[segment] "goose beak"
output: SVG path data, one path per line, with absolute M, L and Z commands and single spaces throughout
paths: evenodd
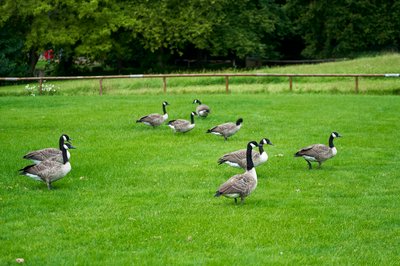
M 69 149 L 76 149 L 76 147 L 71 145 L 70 144 Z

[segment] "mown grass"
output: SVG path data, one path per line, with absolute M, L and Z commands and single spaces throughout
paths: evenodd
M 392 53 L 343 61 L 319 64 L 264 68 L 249 70 L 226 70 L 220 73 L 264 73 L 287 74 L 375 74 L 400 73 L 400 54 Z M 293 93 L 314 93 L 349 94 L 355 92 L 355 79 L 351 77 L 342 78 L 328 77 L 321 78 L 317 77 L 295 77 L 293 81 Z M 229 88 L 232 93 L 290 93 L 288 77 L 230 77 L 229 82 Z M 163 94 L 163 84 L 161 78 L 144 79 L 104 79 L 103 84 L 103 93 L 109 95 L 138 95 L 147 94 L 158 95 Z M 219 94 L 225 92 L 225 77 L 195 77 L 190 78 L 167 78 L 167 94 L 198 93 Z M 398 95 L 400 91 L 399 77 L 375 78 L 365 77 L 359 79 L 359 92 L 365 94 L 393 94 Z M 57 86 L 57 95 L 99 95 L 99 80 L 76 80 L 74 81 L 47 81 Z M 23 85 L 0 86 L 0 96 L 6 96 L 27 95 Z
M 299 265 L 391 265 L 397 264 L 400 239 L 399 192 L 399 119 L 400 99 L 396 96 L 307 94 L 188 94 L 108 96 L 0 97 L 0 144 L 2 148 L 0 178 L 0 265 L 14 264 L 16 258 L 24 258 L 27 265 L 181 265 L 194 264 L 217 265 L 266 265 L 270 264 Z M 218 186 L 240 170 L 216 164 L 218 157 L 227 152 L 243 148 L 249 140 L 258 140 L 267 136 L 276 146 L 266 148 L 271 159 L 257 169 L 259 186 L 243 205 L 235 205 L 231 199 L 212 197 Z M 29 164 L 20 157 L 30 150 L 57 145 L 58 136 L 63 132 L 68 133 L 77 149 L 72 151 L 72 171 L 68 176 L 54 184 L 55 189 L 49 192 L 45 185 L 18 174 L 17 169 Z M 163 99 L 171 103 L 168 109 L 171 118 L 187 118 L 195 106 L 190 103 L 197 97 L 212 107 L 212 114 L 206 119 L 197 119 L 195 129 L 187 134 L 173 134 L 167 126 L 152 129 L 134 122 L 139 116 L 152 112 L 160 112 Z M 339 154 L 320 169 L 309 171 L 303 159 L 292 157 L 297 149 L 312 143 L 325 143 L 333 129 L 345 136 L 335 141 Z M 243 116 L 243 128 L 228 141 L 205 133 L 206 129 L 222 122 L 233 121 Z

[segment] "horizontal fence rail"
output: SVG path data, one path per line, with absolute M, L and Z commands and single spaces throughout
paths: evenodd
M 167 78 L 203 77 L 225 77 L 225 87 L 226 93 L 229 93 L 229 78 L 232 77 L 288 77 L 290 92 L 293 88 L 293 77 L 350 77 L 355 79 L 355 93 L 358 93 L 359 89 L 359 77 L 400 77 L 400 73 L 374 74 L 284 74 L 262 73 L 246 73 L 242 74 L 238 73 L 216 73 L 214 74 L 143 74 L 121 75 L 93 76 L 72 76 L 50 77 L 0 77 L 0 81 L 39 81 L 39 93 L 42 94 L 42 85 L 44 80 L 84 80 L 95 79 L 99 80 L 99 94 L 103 95 L 103 79 L 119 79 L 142 78 L 159 78 L 163 80 L 163 90 L 165 94 L 167 91 Z

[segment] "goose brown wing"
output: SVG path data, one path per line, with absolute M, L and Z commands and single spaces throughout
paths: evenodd
M 330 150 L 331 149 L 327 146 L 323 144 L 315 144 L 304 148 L 299 151 L 298 154 L 301 156 L 305 155 L 306 156 L 314 157 L 315 158 L 319 158 L 324 155 L 329 154 Z
M 38 175 L 43 180 L 53 177 L 54 175 L 57 171 L 63 164 L 53 160 L 46 160 L 37 165 L 35 165 L 27 169 L 25 169 L 26 172 L 34 175 Z
M 157 113 L 153 113 L 146 116 L 141 117 L 138 121 L 141 122 L 146 122 L 152 125 L 157 126 L 162 124 L 165 120 L 163 115 Z
M 247 195 L 250 191 L 251 187 L 254 182 L 254 180 L 250 174 L 246 173 L 242 174 L 234 175 L 223 184 L 222 184 L 218 190 L 221 194 L 233 194 L 235 193 Z
M 61 150 L 54 148 L 45 148 L 47 149 L 43 149 L 35 151 L 30 152 L 22 157 L 25 159 L 34 160 L 42 161 L 50 157 L 57 156 L 61 155 L 62 154 Z
M 224 135 L 227 131 L 228 132 L 233 129 L 236 125 L 233 123 L 226 123 L 216 126 L 209 131 L 213 132 L 217 132 L 224 133 Z
M 182 119 L 179 119 L 171 121 L 171 123 L 170 123 L 174 128 L 178 130 L 183 129 L 184 129 L 191 124 L 189 121 Z
M 244 149 L 236 151 L 229 153 L 228 153 L 222 156 L 218 161 L 220 164 L 225 162 L 227 161 L 237 163 L 243 162 L 241 161 L 246 160 L 246 150 Z

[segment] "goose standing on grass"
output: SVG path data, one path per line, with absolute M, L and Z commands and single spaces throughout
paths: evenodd
M 194 117 L 196 114 L 195 112 L 191 112 L 190 117 L 190 121 L 182 119 L 172 120 L 168 122 L 168 126 L 175 132 L 180 132 L 184 133 L 189 131 L 193 129 L 195 127 L 194 118 Z
M 237 198 L 241 197 L 241 203 L 243 203 L 245 198 L 253 191 L 254 191 L 257 186 L 257 174 L 253 163 L 252 156 L 252 149 L 258 145 L 256 141 L 252 141 L 247 144 L 246 156 L 247 164 L 246 171 L 242 174 L 235 175 L 228 179 L 226 182 L 221 185 L 214 196 L 218 197 L 222 195 L 230 198 L 234 198 L 236 204 L 237 202 Z
M 19 170 L 21 175 L 24 175 L 32 178 L 36 180 L 45 182 L 49 190 L 52 189 L 52 183 L 62 178 L 68 174 L 71 169 L 71 165 L 67 156 L 67 145 L 63 144 L 62 149 L 61 147 L 63 161 L 62 163 L 58 162 L 54 157 L 47 159 L 36 165 L 37 164 L 30 165 L 23 168 Z
M 228 137 L 232 136 L 233 135 L 241 128 L 243 120 L 244 119 L 240 118 L 235 122 L 237 123 L 230 122 L 222 124 L 221 124 L 210 129 L 205 133 L 209 133 L 217 135 L 222 136 L 223 136 L 225 140 L 226 141 Z
M 302 149 L 295 153 L 295 157 L 303 157 L 306 161 L 308 163 L 309 169 L 313 169 L 312 168 L 311 162 L 318 162 L 320 169 L 322 162 L 323 162 L 331 158 L 337 154 L 337 150 L 333 142 L 334 138 L 341 137 L 342 137 L 339 133 L 335 132 L 332 132 L 329 138 L 329 147 L 323 144 L 316 144 L 308 146 Z
M 149 126 L 155 127 L 160 125 L 165 122 L 168 118 L 168 114 L 166 110 L 166 106 L 170 104 L 169 103 L 165 101 L 162 103 L 163 115 L 157 113 L 153 113 L 142 117 L 135 122 L 137 123 L 141 123 L 145 124 Z
M 206 117 L 208 116 L 210 112 L 210 108 L 206 105 L 201 103 L 200 100 L 196 99 L 193 102 L 193 104 L 196 104 L 197 102 L 198 106 L 196 108 L 196 112 L 198 116 L 202 117 Z
M 62 134 L 59 139 L 59 149 L 55 148 L 47 148 L 30 152 L 23 156 L 24 159 L 31 160 L 33 163 L 38 164 L 42 161 L 55 156 L 58 158 L 59 162 L 62 162 L 62 148 L 64 144 L 65 143 L 67 146 L 67 156 L 69 160 L 70 158 L 70 154 L 68 150 L 68 149 L 72 149 L 76 148 L 74 147 L 69 143 L 64 142 L 70 142 L 72 139 L 66 134 Z
M 246 158 L 246 149 L 240 149 L 242 150 L 235 151 L 224 155 L 220 158 L 218 160 L 218 164 L 224 164 L 224 163 L 234 167 L 246 169 L 247 165 Z M 265 163 L 268 159 L 268 155 L 264 149 L 264 144 L 273 145 L 271 141 L 267 138 L 263 138 L 259 143 L 259 152 L 252 150 L 252 159 L 255 167 L 259 166 L 260 164 Z

